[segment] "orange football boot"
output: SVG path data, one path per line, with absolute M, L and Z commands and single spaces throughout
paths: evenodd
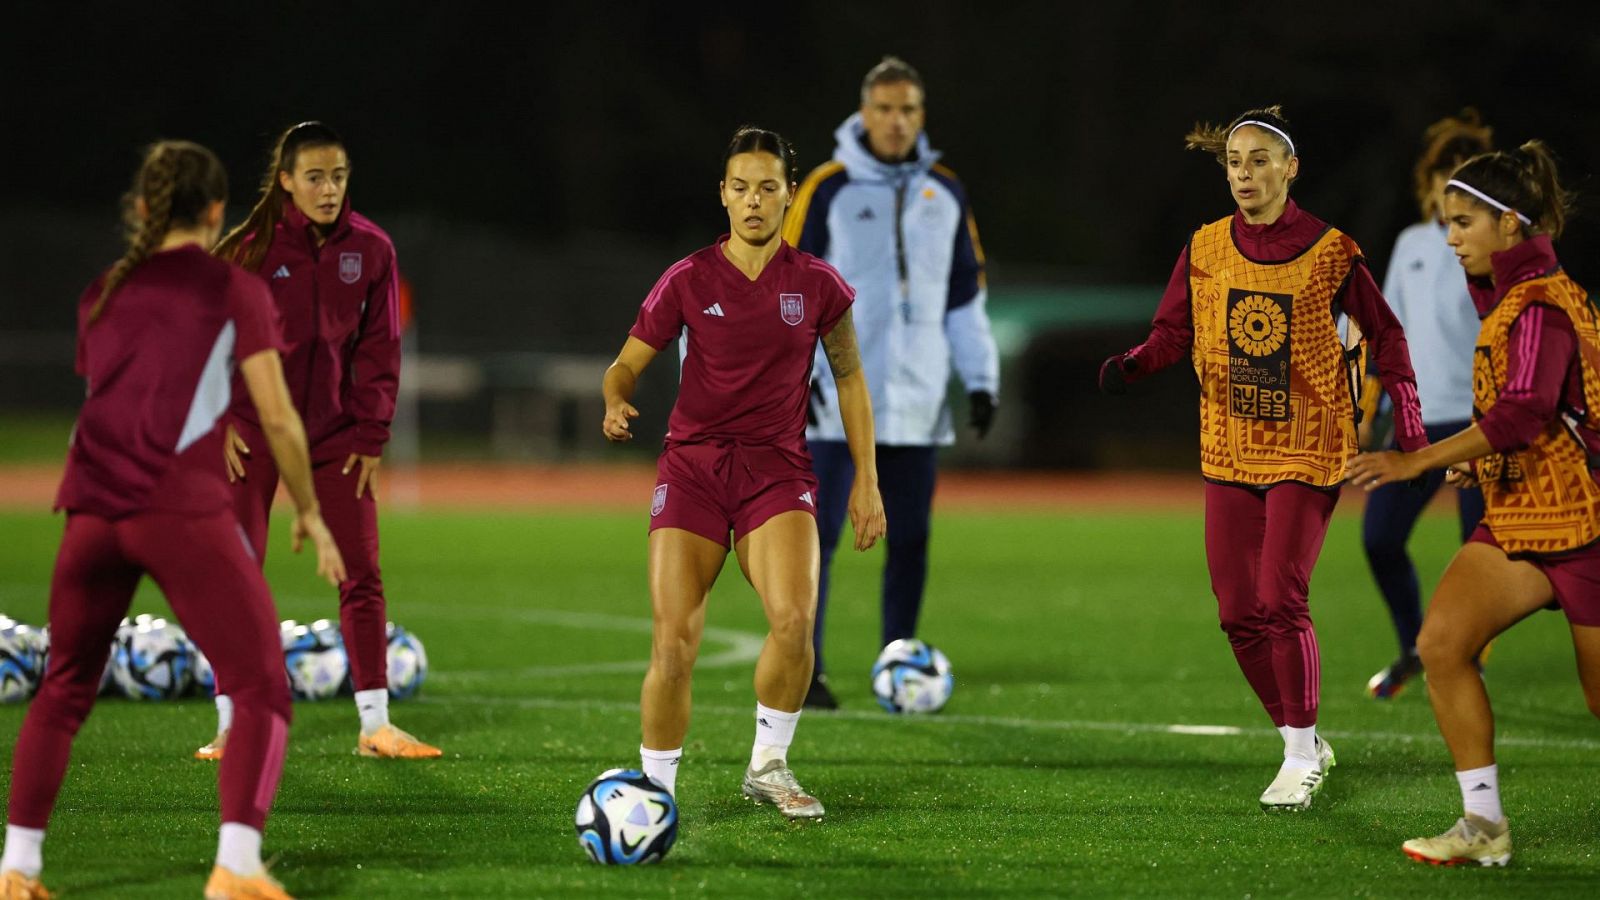
M 215 736 L 213 740 L 195 751 L 194 758 L 201 760 L 220 761 L 224 754 L 225 745 L 228 735 L 228 730 L 222 730 Z
M 391 725 L 384 725 L 374 733 L 360 735 L 356 752 L 362 757 L 409 759 L 436 758 L 442 756 L 442 752 L 439 748 L 423 743 L 408 733 Z
M 51 895 L 38 879 L 31 878 L 16 870 L 7 870 L 0 874 L 0 900 L 50 900 Z
M 268 875 L 264 868 L 254 876 L 241 876 L 218 864 L 213 869 L 205 887 L 204 900 L 293 900 L 280 883 Z

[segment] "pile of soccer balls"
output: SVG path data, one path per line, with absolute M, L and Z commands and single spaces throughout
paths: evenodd
M 215 692 L 215 677 L 210 663 L 178 624 L 147 614 L 123 620 L 112 639 L 100 685 L 101 694 L 116 694 L 135 700 L 173 700 L 191 694 L 209 697 Z M 348 659 L 338 624 L 322 618 L 305 626 L 289 619 L 280 624 L 280 637 L 292 696 L 300 700 L 322 700 L 352 693 Z M 0 614 L 0 703 L 24 702 L 36 692 L 44 676 L 49 652 L 49 629 L 36 629 Z M 389 694 L 397 700 L 416 696 L 426 678 L 428 665 L 425 649 L 414 633 L 388 622 L 387 669 Z

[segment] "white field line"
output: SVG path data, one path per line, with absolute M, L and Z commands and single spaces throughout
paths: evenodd
M 1261 728 L 1240 728 L 1232 726 L 1041 719 L 963 714 L 944 714 L 900 716 L 878 711 L 845 710 L 823 711 L 808 711 L 806 716 L 886 724 L 897 727 L 979 726 L 1053 732 L 1085 731 L 1128 734 L 1170 734 L 1186 736 L 1280 738 L 1274 730 Z M 421 698 L 423 702 L 445 705 L 455 703 L 535 709 L 576 709 L 637 714 L 638 702 L 532 697 L 519 698 L 467 695 Z M 1512 735 L 1496 737 L 1496 745 L 1556 749 L 1600 751 L 1600 739 L 1525 737 Z M 1425 733 L 1329 730 L 1321 732 L 1331 739 L 1346 739 L 1396 743 L 1439 742 L 1439 735 L 1431 729 Z M 750 718 L 752 708 L 696 704 L 694 714 Z

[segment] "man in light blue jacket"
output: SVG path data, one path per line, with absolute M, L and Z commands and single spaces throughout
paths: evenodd
M 946 396 L 952 367 L 969 395 L 970 424 L 980 438 L 987 433 L 998 403 L 999 359 L 987 316 L 983 253 L 963 184 L 939 161 L 922 128 L 925 120 L 923 81 L 914 68 L 894 57 L 886 57 L 863 79 L 860 110 L 838 127 L 834 158 L 807 176 L 787 217 L 784 238 L 797 248 L 826 259 L 857 291 L 853 314 L 876 425 L 878 471 L 888 524 L 882 594 L 882 644 L 915 635 L 926 575 L 929 526 L 938 448 L 954 443 L 954 429 Z M 807 435 L 820 490 L 816 509 L 822 549 L 820 589 L 814 635 L 817 664 L 806 706 L 835 708 L 824 671 L 823 640 L 831 560 L 840 535 L 853 473 L 829 366 L 818 356 Z

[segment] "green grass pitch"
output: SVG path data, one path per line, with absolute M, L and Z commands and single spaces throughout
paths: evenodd
M 841 555 L 830 619 L 830 671 L 846 709 L 804 716 L 791 759 L 800 777 L 829 807 L 824 823 L 790 824 L 738 795 L 753 729 L 750 651 L 764 630 L 758 603 L 731 564 L 712 598 L 693 722 L 679 784 L 683 820 L 678 844 L 662 866 L 609 870 L 588 863 L 574 841 L 571 815 L 580 789 L 603 768 L 637 764 L 637 689 L 649 642 L 642 515 L 386 513 L 383 562 L 393 617 L 425 639 L 433 670 L 421 698 L 392 707 L 396 722 L 447 749 L 439 762 L 376 762 L 352 756 L 357 722 L 348 700 L 297 704 L 287 768 L 265 843 L 284 882 L 300 897 L 785 896 L 831 897 L 1130 896 L 1302 897 L 1591 896 L 1600 880 L 1600 729 L 1583 706 L 1564 618 L 1542 612 L 1496 644 L 1486 673 L 1500 722 L 1502 780 L 1518 854 L 1508 870 L 1438 870 L 1408 862 L 1397 849 L 1404 838 L 1445 829 L 1459 813 L 1457 790 L 1421 686 L 1384 705 L 1363 696 L 1364 679 L 1396 654 L 1386 615 L 1365 571 L 1353 516 L 1336 518 L 1312 591 L 1324 662 L 1322 723 L 1341 761 L 1310 813 L 1267 816 L 1255 799 L 1274 773 L 1282 747 L 1240 676 L 1214 617 L 1196 515 L 1063 513 L 1056 515 L 944 513 L 937 520 L 923 634 L 953 659 L 958 691 L 942 715 L 899 719 L 877 710 L 865 678 L 876 649 L 876 573 L 881 553 Z M 195 896 L 214 852 L 214 769 L 188 757 L 212 732 L 213 710 L 202 700 L 160 705 L 104 700 L 81 734 L 46 846 L 46 883 L 71 898 Z M 0 516 L 0 611 L 40 624 L 61 520 L 18 512 Z M 279 520 L 268 570 L 283 618 L 331 617 L 337 601 L 286 548 L 287 523 Z M 1451 553 L 1451 520 L 1426 518 L 1414 544 L 1430 586 Z M 0 707 L 0 748 L 10 751 L 24 709 Z M 1171 724 L 1239 727 L 1240 734 L 1172 734 Z M 166 609 L 147 584 L 134 611 Z

